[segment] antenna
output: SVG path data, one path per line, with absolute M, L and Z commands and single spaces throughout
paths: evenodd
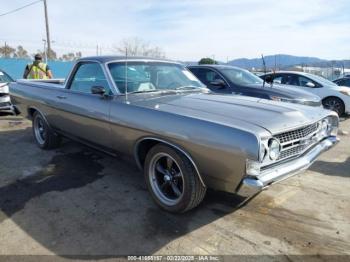
M 125 51 L 125 100 L 127 104 L 128 102 L 128 71 L 127 73 L 128 69 L 127 71 L 128 61 L 128 50 L 126 46 Z
M 265 60 L 263 54 L 261 55 L 262 59 L 264 68 L 264 73 L 266 76 L 266 65 Z M 263 79 L 263 87 L 265 87 L 265 76 Z
M 276 70 L 276 55 L 274 56 L 274 60 L 275 64 L 274 62 L 274 68 L 273 75 L 271 83 L 271 87 L 273 87 L 273 85 L 274 81 L 273 81 L 275 76 Z

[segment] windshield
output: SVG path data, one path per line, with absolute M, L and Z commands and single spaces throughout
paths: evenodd
M 149 92 L 167 90 L 190 90 L 205 87 L 194 75 L 182 66 L 178 64 L 159 62 L 135 62 L 129 61 L 126 66 L 126 62 L 120 62 L 110 63 L 108 66 L 112 77 L 116 85 L 121 93 L 125 93 L 127 88 L 127 93 L 138 92 Z
M 237 68 L 225 68 L 220 70 L 222 71 L 222 72 L 229 80 L 235 84 L 239 85 L 254 84 L 262 84 L 263 82 L 263 80 L 257 76 L 250 72 L 246 70 Z
M 4 83 L 13 82 L 13 80 L 5 73 L 1 71 L 0 72 L 0 83 Z
M 308 74 L 307 73 L 308 77 L 309 77 L 315 81 L 319 83 L 323 86 L 336 86 L 338 85 L 322 77 L 316 75 Z

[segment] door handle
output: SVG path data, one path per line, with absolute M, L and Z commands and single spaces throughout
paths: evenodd
M 64 96 L 57 96 L 58 99 L 66 99 L 68 97 Z

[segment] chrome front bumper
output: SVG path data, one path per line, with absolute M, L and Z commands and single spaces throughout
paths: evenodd
M 274 183 L 279 182 L 287 178 L 297 174 L 306 169 L 313 163 L 322 152 L 326 151 L 335 145 L 339 140 L 335 137 L 329 137 L 324 140 L 320 142 L 302 155 L 298 158 L 292 161 L 284 163 L 280 165 L 264 170 L 256 177 L 250 177 L 244 178 L 241 184 L 236 193 L 243 197 L 251 197 L 255 195 L 270 185 Z

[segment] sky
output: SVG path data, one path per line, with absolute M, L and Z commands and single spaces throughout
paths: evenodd
M 254 58 L 262 55 L 284 54 L 319 57 L 326 59 L 350 59 L 350 0 L 279 0 L 129 0 L 47 0 L 52 47 L 58 54 L 81 51 L 84 56 L 96 54 L 96 45 L 100 46 L 102 54 L 113 54 L 117 45 L 125 38 L 138 37 L 154 46 L 160 47 L 170 59 L 186 61 L 196 61 L 203 57 L 213 57 L 217 60 L 224 61 L 243 57 Z M 43 3 L 39 3 L 9 15 L 0 16 L 0 46 L 5 42 L 14 46 L 21 44 L 32 53 L 44 47 L 42 39 L 46 39 Z M 35 0 L 1 0 L 0 14 L 33 2 Z

